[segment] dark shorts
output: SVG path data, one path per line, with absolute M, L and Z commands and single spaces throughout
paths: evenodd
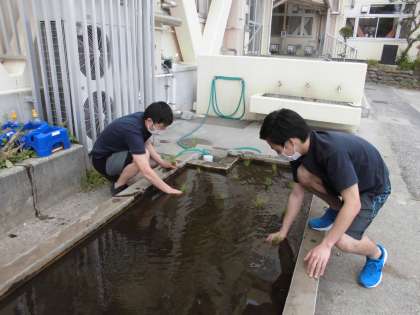
M 385 203 L 391 192 L 391 186 L 388 175 L 386 178 L 384 191 L 380 194 L 365 193 L 360 195 L 361 203 L 361 209 L 349 228 L 346 232 L 346 234 L 358 240 L 360 240 L 366 230 L 378 213 L 381 208 Z
M 94 168 L 101 174 L 109 180 L 113 182 L 117 181 L 124 168 L 133 161 L 132 154 L 127 151 L 123 151 L 114 153 L 110 156 L 105 158 L 100 158 L 98 159 L 92 156 L 92 163 Z

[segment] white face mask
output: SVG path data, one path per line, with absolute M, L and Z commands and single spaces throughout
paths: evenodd
M 295 152 L 291 155 L 287 155 L 283 153 L 284 151 L 282 152 L 282 156 L 289 160 L 290 161 L 294 161 L 299 159 L 302 155 L 298 152 L 295 150 L 294 145 L 292 142 L 293 146 L 293 151 Z
M 150 128 L 148 126 L 147 130 L 153 135 L 159 135 L 161 134 L 161 130 L 157 129 L 154 125 L 153 123 Z

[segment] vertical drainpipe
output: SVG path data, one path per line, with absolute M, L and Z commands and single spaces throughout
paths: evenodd
M 264 55 L 268 55 L 271 53 L 269 52 L 271 37 L 271 26 L 272 20 L 273 2 L 270 0 L 265 0 L 264 3 L 263 15 L 262 28 L 263 26 L 262 33 L 262 41 L 261 54 Z
M 325 28 L 324 37 L 324 42 L 322 54 L 324 55 L 326 53 L 327 41 L 327 37 L 328 31 L 330 24 L 330 18 L 331 10 L 329 7 L 327 11 L 327 16 Z

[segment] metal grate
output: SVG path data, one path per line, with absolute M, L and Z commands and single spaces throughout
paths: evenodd
M 98 51 L 95 51 L 93 41 L 93 26 L 88 24 L 87 29 L 88 39 L 89 55 L 88 60 L 89 58 L 91 73 L 91 79 L 96 81 L 95 55 L 94 57 L 95 52 L 98 59 L 99 60 L 100 76 L 102 78 L 104 74 L 105 61 L 104 50 L 104 46 L 106 47 L 106 52 L 108 56 L 108 66 L 109 68 L 111 59 L 110 52 L 110 45 L 108 37 L 105 41 L 107 43 L 104 45 L 102 39 L 103 37 L 102 31 L 100 27 L 97 27 L 97 32 L 98 36 L 97 41 Z M 80 68 L 81 72 L 87 77 L 87 68 L 85 63 L 84 44 L 83 35 L 77 35 L 78 43 L 78 47 Z
M 103 90 L 100 94 L 102 102 L 100 102 L 98 96 L 98 92 L 95 91 L 92 96 L 93 101 L 94 121 L 96 133 L 98 134 L 102 131 L 101 129 L 100 120 L 102 119 L 106 127 L 110 122 L 111 122 L 106 114 L 107 110 L 106 107 L 107 95 Z M 94 134 L 93 129 L 92 123 L 90 119 L 90 108 L 89 97 L 84 101 L 83 107 L 85 119 L 85 126 L 88 137 L 92 139 Z M 108 99 L 111 107 L 111 117 L 115 116 L 114 104 L 111 98 Z M 102 110 L 100 110 L 100 104 L 102 104 Z M 102 117 L 99 116 L 102 115 Z
M 56 21 L 50 21 L 51 32 L 51 36 L 53 53 L 55 61 L 55 69 L 52 69 L 52 63 L 49 58 L 48 49 L 48 44 L 46 28 L 45 21 L 40 21 L 41 33 L 41 44 L 43 48 L 44 58 L 46 68 L 48 85 L 48 92 L 51 103 L 57 104 L 55 97 L 52 73 L 54 70 L 57 76 L 58 87 L 58 91 L 59 99 L 57 100 L 60 107 L 62 119 L 60 120 L 57 111 L 57 109 L 53 106 L 51 110 L 52 114 L 53 123 L 57 125 L 67 125 L 68 117 L 69 116 L 66 109 L 63 80 L 63 69 L 61 68 L 57 32 L 57 25 Z M 64 36 L 64 26 L 61 20 L 61 25 Z M 67 76 L 67 83 L 69 79 Z M 65 37 L 63 42 L 65 43 Z

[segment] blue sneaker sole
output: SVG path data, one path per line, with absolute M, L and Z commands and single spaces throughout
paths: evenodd
M 308 226 L 312 229 L 318 231 L 327 231 L 331 229 L 333 225 L 333 224 L 328 225 L 330 226 L 322 227 L 314 227 L 310 225 Z
M 383 272 L 381 270 L 381 274 L 379 279 L 378 282 L 373 285 L 369 286 L 363 286 L 366 288 L 372 288 L 376 287 L 381 283 L 382 279 Z M 388 256 L 387 250 L 383 247 L 382 246 L 384 253 L 384 261 L 382 267 L 383 268 L 387 260 Z

